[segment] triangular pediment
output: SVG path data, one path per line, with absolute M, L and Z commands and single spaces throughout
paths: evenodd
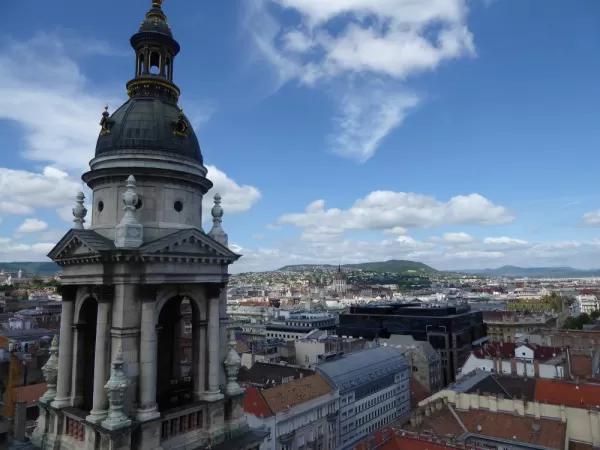
M 71 229 L 65 235 L 49 253 L 48 257 L 54 261 L 72 258 L 80 258 L 84 257 L 97 256 L 103 251 L 114 249 L 114 243 L 106 238 L 91 230 L 81 229 Z
M 188 257 L 227 260 L 232 262 L 241 257 L 200 230 L 196 229 L 185 229 L 146 244 L 139 248 L 141 253 L 145 254 Z

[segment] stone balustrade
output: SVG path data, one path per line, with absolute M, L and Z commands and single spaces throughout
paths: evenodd
M 66 421 L 66 434 L 70 437 L 78 441 L 83 442 L 85 437 L 85 429 L 84 425 L 80 422 L 72 418 L 67 416 L 65 417 Z
M 172 415 L 164 419 L 163 419 L 161 427 L 161 440 L 167 440 L 173 437 L 195 430 L 203 428 L 203 417 L 204 411 L 200 410 L 190 411 L 189 410 L 177 415 Z

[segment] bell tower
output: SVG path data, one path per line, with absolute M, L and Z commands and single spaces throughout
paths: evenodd
M 194 130 L 179 104 L 180 90 L 173 82 L 174 62 L 180 50 L 162 7 L 162 0 L 154 0 L 137 32 L 130 39 L 135 57 L 134 77 L 126 84 L 128 100 L 111 114 L 107 106 L 101 116 L 95 155 L 82 179 L 92 191 L 91 221 L 87 217 L 84 194 L 79 192 L 73 211 L 73 226 L 47 256 L 63 268 L 61 325 L 58 342 L 53 342 L 53 357 L 44 369 L 49 389 L 40 400 L 40 415 L 33 442 L 42 449 L 137 450 L 196 448 L 257 450 L 266 433 L 248 428 L 243 411 L 243 392 L 236 380 L 240 361 L 235 349 L 235 331 L 226 314 L 228 267 L 240 257 L 228 248 L 228 237 L 221 224 L 224 212 L 218 192 L 211 212 L 213 225 L 207 234 L 202 227 L 202 199 L 212 187 Z

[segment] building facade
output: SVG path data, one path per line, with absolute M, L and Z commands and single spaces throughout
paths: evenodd
M 223 211 L 218 193 L 212 210 L 213 228 L 206 234 L 202 228 L 202 199 L 212 187 L 194 130 L 178 104 L 180 91 L 174 82 L 174 62 L 180 50 L 162 9 L 162 0 L 152 0 L 152 6 L 130 41 L 135 53 L 135 75 L 127 84 L 128 101 L 111 114 L 104 110 L 95 155 L 82 179 L 93 192 L 91 226 L 84 228 L 87 215 L 82 192 L 77 197 L 73 225 L 48 256 L 62 268 L 60 340 L 44 368 L 49 389 L 40 400 L 40 416 L 33 442 L 45 449 L 103 449 L 120 450 L 193 448 L 204 447 L 247 450 L 258 448 L 265 434 L 250 431 L 243 412 L 243 390 L 235 381 L 240 362 L 226 313 L 228 266 L 240 257 L 228 248 L 227 236 L 221 226 Z M 183 320 L 187 310 L 190 320 Z
M 339 398 L 337 390 L 318 374 L 307 377 L 299 378 L 268 389 L 260 389 L 256 387 L 248 387 L 244 409 L 249 422 L 252 427 L 268 430 L 269 435 L 261 445 L 260 450 L 296 450 L 300 449 L 333 450 L 338 448 L 338 439 L 337 416 L 339 405 Z
M 337 424 L 339 431 L 339 450 L 350 449 L 374 431 L 410 413 L 410 391 L 409 387 L 410 367 L 400 349 L 380 346 L 341 356 L 317 366 L 316 370 L 330 381 L 339 390 L 340 404 Z
M 456 370 L 465 363 L 474 345 L 487 340 L 486 328 L 481 311 L 473 311 L 468 304 L 459 304 L 452 306 L 427 307 L 420 304 L 409 304 L 394 303 L 351 307 L 349 312 L 340 315 L 337 334 L 343 336 L 363 337 L 367 339 L 388 338 L 393 334 L 402 335 L 409 335 L 418 341 L 427 341 L 441 355 L 443 386 L 455 380 Z
M 379 345 L 390 346 L 400 349 L 411 366 L 411 373 L 413 378 L 430 394 L 437 392 L 443 387 L 442 380 L 442 374 L 441 357 L 433 348 L 429 342 L 421 341 L 416 341 L 412 336 L 402 335 L 393 335 L 388 339 L 379 339 Z

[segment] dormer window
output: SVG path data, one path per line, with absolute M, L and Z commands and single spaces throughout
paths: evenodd
M 187 137 L 189 126 L 186 119 L 183 114 L 183 110 L 181 109 L 178 117 L 173 123 L 173 135 L 181 137 Z

